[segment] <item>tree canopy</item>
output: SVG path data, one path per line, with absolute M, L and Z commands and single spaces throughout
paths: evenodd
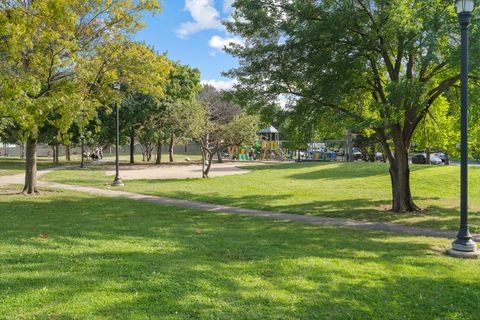
M 458 84 L 459 78 L 458 24 L 452 0 L 343 0 L 327 1 L 253 0 L 236 0 L 234 4 L 235 9 L 232 21 L 226 21 L 227 30 L 244 39 L 244 43 L 231 45 L 226 50 L 240 59 L 240 66 L 227 74 L 239 80 L 238 91 L 253 100 L 271 101 L 281 94 L 293 97 L 291 106 L 303 123 L 316 121 L 322 117 L 328 117 L 332 122 L 345 121 L 359 129 L 371 129 L 381 144 L 389 161 L 392 180 L 392 210 L 397 211 L 410 211 L 419 209 L 414 203 L 410 192 L 408 154 L 414 132 L 431 108 L 444 95 Z M 472 74 L 477 75 L 480 67 L 477 48 L 479 43 L 477 20 L 473 22 L 472 49 Z
M 47 125 L 52 125 L 61 133 L 65 133 L 79 116 L 79 110 L 85 110 L 87 115 L 93 115 L 96 108 L 112 96 L 112 82 L 120 83 L 125 88 L 133 88 L 145 84 L 141 89 L 156 88 L 159 84 L 157 75 L 161 77 L 163 65 L 152 51 L 141 44 L 132 43 L 127 37 L 143 26 L 141 13 L 147 11 L 157 13 L 161 9 L 157 0 L 116 0 L 112 1 L 96 0 L 88 1 L 62 0 L 11 1 L 3 0 L 0 4 L 0 36 L 2 40 L 0 46 L 0 117 L 10 117 L 18 124 L 27 140 L 27 157 L 25 187 L 25 193 L 36 193 L 36 145 L 40 129 Z M 158 72 L 147 78 L 145 73 L 160 65 L 153 70 Z

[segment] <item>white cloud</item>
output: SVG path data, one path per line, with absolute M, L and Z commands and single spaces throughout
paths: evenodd
M 203 85 L 210 85 L 218 89 L 219 90 L 229 90 L 233 89 L 233 86 L 238 82 L 235 80 L 229 80 L 225 81 L 219 80 L 202 80 L 201 83 Z
M 219 16 L 219 12 L 215 9 L 214 5 L 213 0 L 185 0 L 185 9 L 190 12 L 193 19 L 193 21 L 186 22 L 181 24 L 177 31 L 177 36 L 182 38 L 186 38 L 190 35 L 194 33 L 198 32 L 202 30 L 211 29 L 223 30 L 224 28 L 220 21 Z
M 243 43 L 241 39 L 237 38 L 224 38 L 217 35 L 214 35 L 209 41 L 209 46 L 214 49 L 221 50 L 233 43 L 234 44 L 241 44 Z
M 232 12 L 233 11 L 233 7 L 232 6 L 235 0 L 224 0 L 223 7 L 223 11 L 228 14 Z

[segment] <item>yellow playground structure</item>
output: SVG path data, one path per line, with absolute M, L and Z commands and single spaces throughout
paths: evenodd
M 281 153 L 281 143 L 278 130 L 272 126 L 264 129 L 259 130 L 259 136 L 261 144 L 261 152 L 262 150 L 261 159 L 264 160 L 270 160 L 278 158 Z
M 258 141 L 251 145 L 231 146 L 228 150 L 228 158 L 243 161 L 260 160 L 264 161 L 269 160 L 284 160 L 284 153 L 282 149 L 282 141 L 281 143 L 278 130 L 271 126 L 270 127 L 263 129 L 258 132 Z

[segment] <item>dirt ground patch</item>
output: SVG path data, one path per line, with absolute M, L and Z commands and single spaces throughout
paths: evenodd
M 202 177 L 202 169 L 201 164 L 190 164 L 188 165 L 168 165 L 152 166 L 148 168 L 142 167 L 139 169 L 132 166 L 132 167 L 126 170 L 121 167 L 120 176 L 121 178 L 126 180 L 143 179 L 177 179 L 200 178 Z M 239 168 L 237 164 L 230 164 L 227 163 L 223 164 L 213 164 L 210 173 L 210 177 L 216 177 L 228 175 L 244 174 L 249 172 L 248 170 Z M 106 171 L 106 175 L 115 175 L 115 171 Z

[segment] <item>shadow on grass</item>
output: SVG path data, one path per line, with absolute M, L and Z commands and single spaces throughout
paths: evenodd
M 9 293 L 0 298 L 2 312 L 18 309 L 14 316 L 69 319 L 106 317 L 111 318 L 163 318 L 194 319 L 217 318 L 242 319 L 388 319 L 399 318 L 407 314 L 413 319 L 441 318 L 451 315 L 474 320 L 480 297 L 480 281 L 456 279 L 449 260 L 432 253 L 428 241 L 410 237 L 398 238 L 384 233 L 312 226 L 203 212 L 148 204 L 120 199 L 89 198 L 70 195 L 64 198 L 29 200 L 1 204 L 0 245 L 5 248 L 0 256 L 1 266 L 0 288 Z M 458 305 L 458 299 L 468 287 L 470 297 Z M 34 240 L 39 233 L 49 236 L 42 240 Z
M 0 158 L 0 169 L 3 170 L 13 169 L 18 170 L 25 170 L 25 160 L 4 158 Z M 79 162 L 71 161 L 73 162 L 62 162 L 58 164 L 53 163 L 53 161 L 48 159 L 37 159 L 37 166 L 38 170 L 42 170 L 51 168 L 75 165 Z
M 327 166 L 315 171 L 304 173 L 291 174 L 288 177 L 292 179 L 309 180 L 317 180 L 321 179 L 330 180 L 337 180 L 361 178 L 372 178 L 382 176 L 390 178 L 388 165 L 383 163 L 341 163 L 336 166 Z M 432 166 L 410 166 L 411 173 L 412 172 L 429 169 Z
M 334 200 L 321 200 L 296 203 L 282 204 L 295 196 L 287 194 L 265 196 L 261 194 L 244 196 L 227 196 L 217 193 L 199 194 L 186 191 L 179 191 L 173 194 L 168 194 L 167 197 L 190 200 L 214 204 L 229 205 L 242 208 L 298 214 L 329 217 L 367 221 L 389 222 L 427 228 L 450 230 L 457 230 L 459 222 L 458 208 L 436 205 L 435 202 L 440 201 L 440 197 L 415 197 L 417 203 L 428 204 L 423 212 L 405 213 L 395 213 L 391 211 L 391 199 L 375 200 L 362 198 Z M 480 211 L 471 210 L 470 215 L 470 228 L 473 233 L 480 233 Z M 160 183 L 146 180 L 141 182 L 155 184 Z

